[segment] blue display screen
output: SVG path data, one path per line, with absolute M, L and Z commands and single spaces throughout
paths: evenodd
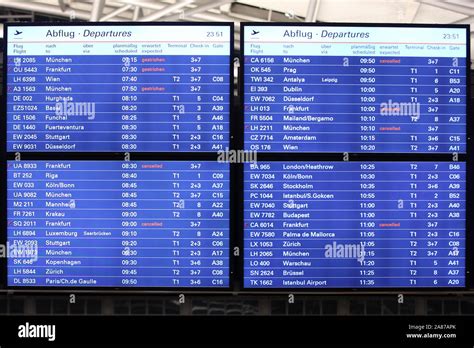
M 73 286 L 116 287 L 229 287 L 229 164 L 208 161 L 144 161 L 132 162 L 110 161 L 28 161 L 8 161 L 8 244 L 11 256 L 8 260 L 8 286 L 51 286 L 62 287 Z
M 6 160 L 6 197 L 7 285 L 11 287 L 172 288 L 211 288 L 274 289 L 461 288 L 466 286 L 466 210 L 470 206 L 466 192 L 468 147 L 467 118 L 468 29 L 463 26 L 369 26 L 243 24 L 241 31 L 241 67 L 238 78 L 242 91 L 240 117 L 230 121 L 234 85 L 232 24 L 115 24 L 23 25 L 15 23 L 6 25 L 6 73 L 4 153 Z M 246 162 L 232 155 L 254 155 Z M 233 273 L 233 261 L 244 269 Z M 243 249 L 233 259 L 228 251 Z
M 244 284 L 246 288 L 358 288 L 461 287 L 465 286 L 465 198 L 465 162 L 299 162 L 263 161 L 244 165 Z
M 231 25 L 215 26 L 120 25 L 112 26 L 19 26 L 9 26 L 7 45 L 7 151 L 14 152 L 177 152 L 215 152 L 229 147 L 229 119 L 231 76 L 230 68 L 231 42 Z
M 466 116 L 467 28 L 387 27 L 297 26 L 245 25 L 243 35 L 244 64 L 243 75 L 244 95 L 245 149 L 263 152 L 295 152 L 316 153 L 339 152 L 374 153 L 466 153 Z

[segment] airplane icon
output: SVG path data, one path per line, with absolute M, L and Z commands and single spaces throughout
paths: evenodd
M 254 30 L 253 29 L 251 35 L 255 35 L 261 32 Z
M 21 30 L 21 32 L 18 30 L 17 29 L 14 35 L 16 35 L 14 36 L 22 34 L 23 33 Z

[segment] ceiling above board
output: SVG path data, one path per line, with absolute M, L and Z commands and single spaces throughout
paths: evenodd
M 352 22 L 393 23 L 440 23 L 471 24 L 471 38 L 474 37 L 474 0 L 468 0 L 132 0 L 0 0 L 0 18 L 2 22 L 11 21 L 32 21 L 39 16 L 47 16 L 52 19 L 100 21 L 232 21 L 236 23 L 248 21 L 295 22 Z M 237 37 L 239 29 L 237 25 L 236 30 Z

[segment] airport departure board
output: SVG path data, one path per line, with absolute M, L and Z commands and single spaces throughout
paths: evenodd
M 258 161 L 244 164 L 243 185 L 243 202 L 244 288 L 256 290 L 285 289 L 310 291 L 315 289 L 462 288 L 466 286 L 467 222 L 469 208 L 466 182 L 470 179 L 467 153 L 469 145 L 468 126 L 469 94 L 468 87 L 469 51 L 467 26 L 377 25 L 245 23 L 242 30 L 242 101 L 244 149 L 258 152 Z
M 245 165 L 244 184 L 244 225 L 245 245 L 244 266 L 245 286 L 251 288 L 358 288 L 461 287 L 465 286 L 465 180 L 465 163 L 441 162 L 260 162 Z
M 245 149 L 263 152 L 307 152 L 420 153 L 466 153 L 466 101 L 467 44 L 468 32 L 465 27 L 452 28 L 408 27 L 320 26 L 262 25 L 244 25 L 243 38 L 243 89 L 244 95 Z
M 462 289 L 469 285 L 469 222 L 472 214 L 471 171 L 472 127 L 469 123 L 470 98 L 468 88 L 469 51 L 467 26 L 242 23 L 239 82 L 241 99 L 234 99 L 233 23 L 115 23 L 27 24 L 12 23 L 5 26 L 4 158 L 4 233 L 9 255 L 6 263 L 5 286 L 24 289 L 153 289 L 176 291 L 180 289 L 244 291 L 360 289 Z
M 13 152 L 167 152 L 171 151 L 192 152 L 214 152 L 225 149 L 229 143 L 229 116 L 231 85 L 230 69 L 231 49 L 231 25 L 142 25 L 138 26 L 120 25 L 108 26 L 82 25 L 60 26 L 12 26 L 7 30 L 7 118 L 8 122 L 7 149 Z
M 11 24 L 6 26 L 6 153 L 6 239 L 10 248 L 7 270 L 7 286 L 26 288 L 204 288 L 228 288 L 230 284 L 229 264 L 230 234 L 230 163 L 217 163 L 215 155 L 229 147 L 233 38 L 233 24 L 134 23 L 128 24 L 75 23 L 67 25 L 58 24 L 32 25 Z
M 112 161 L 8 161 L 8 241 L 25 252 L 25 257 L 11 258 L 8 263 L 8 286 L 36 286 L 151 287 L 229 287 L 229 164 L 205 161 L 146 161 L 134 162 Z M 37 257 L 26 257 L 26 251 L 36 252 Z

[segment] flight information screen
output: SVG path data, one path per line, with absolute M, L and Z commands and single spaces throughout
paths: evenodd
M 245 164 L 244 171 L 244 287 L 249 288 L 354 288 L 465 287 L 465 204 L 466 166 L 464 162 L 298 162 L 264 161 Z
M 7 131 L 7 151 L 14 152 L 133 152 L 214 152 L 225 149 L 229 143 L 229 119 L 231 76 L 230 66 L 231 54 L 231 25 L 104 25 L 33 26 L 9 25 L 7 33 Z
M 243 26 L 243 70 L 245 149 L 263 152 L 348 152 L 399 153 L 466 153 L 466 119 L 467 29 L 463 27 L 400 27 L 251 25 Z
M 8 260 L 8 286 L 103 287 L 229 287 L 229 164 L 206 161 L 28 161 L 8 161 L 8 240 L 11 256 Z

